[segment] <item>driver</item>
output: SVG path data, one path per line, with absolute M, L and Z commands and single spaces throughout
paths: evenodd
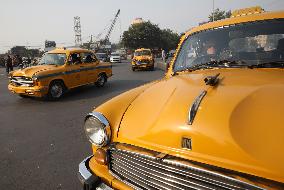
M 211 56 L 216 56 L 217 50 L 216 43 L 217 45 L 216 40 L 212 39 L 210 39 L 208 40 L 207 41 L 203 43 L 204 48 L 206 52 L 206 55 Z

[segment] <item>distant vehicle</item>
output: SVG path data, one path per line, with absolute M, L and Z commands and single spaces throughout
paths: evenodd
M 112 76 L 112 71 L 111 64 L 100 62 L 90 50 L 74 48 L 74 49 L 59 48 L 44 54 L 37 66 L 31 66 L 31 67 L 10 72 L 9 77 L 10 81 L 9 82 L 8 89 L 13 93 L 17 94 L 22 97 L 26 97 L 30 96 L 37 97 L 47 97 L 52 100 L 60 99 L 69 89 L 89 84 L 95 84 L 99 87 L 103 87 L 108 78 Z
M 118 52 L 116 53 L 119 53 L 121 57 L 121 59 L 122 59 L 126 60 L 127 58 L 127 54 L 125 49 L 120 49 L 116 51 Z
M 121 63 L 121 57 L 119 53 L 111 53 L 110 58 L 110 62 L 113 63 Z
M 109 59 L 106 53 L 96 53 L 97 58 L 101 61 L 106 62 L 110 61 L 109 60 Z
M 135 50 L 134 55 L 132 59 L 131 66 L 132 64 L 132 70 L 135 71 L 137 69 L 141 69 L 154 70 L 154 58 L 152 53 L 150 49 L 146 49 L 143 48 Z

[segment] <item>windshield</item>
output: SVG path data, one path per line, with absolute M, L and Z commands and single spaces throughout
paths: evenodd
M 179 53 L 174 66 L 174 71 L 180 71 L 198 66 L 198 65 L 210 62 L 222 62 L 226 61 L 234 63 L 228 67 L 239 67 L 255 65 L 274 62 L 277 63 L 284 61 L 284 20 L 278 20 L 263 21 L 259 21 L 252 23 L 245 23 L 211 30 L 191 35 L 185 40 Z M 280 64 L 275 64 L 276 68 Z
M 99 58 L 104 58 L 108 56 L 105 54 L 97 54 L 95 55 Z
M 111 54 L 111 56 L 121 56 L 118 54 Z
M 66 61 L 66 54 L 60 53 L 61 54 L 55 53 L 46 53 L 48 54 L 44 54 L 39 63 L 39 64 L 44 65 L 64 65 L 64 64 Z
M 142 50 L 144 51 L 137 51 L 133 54 L 136 56 L 146 56 L 144 55 L 149 56 L 151 55 L 151 52 L 147 50 Z

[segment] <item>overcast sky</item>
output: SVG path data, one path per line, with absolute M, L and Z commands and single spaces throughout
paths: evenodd
M 157 24 L 162 28 L 169 28 L 176 32 L 180 33 L 185 31 L 189 28 L 195 26 L 200 22 L 208 20 L 208 16 L 212 10 L 213 0 L 99 0 L 19 0 L 0 0 L 0 54 L 16 45 L 22 45 L 32 47 L 43 47 L 45 40 L 54 40 L 59 45 L 74 45 L 74 39 L 73 20 L 74 16 L 81 16 L 82 38 L 83 42 L 90 41 L 90 34 L 95 36 L 103 32 L 103 37 L 106 33 L 105 28 L 110 26 L 111 21 L 118 9 L 121 9 L 121 13 L 110 39 L 113 42 L 117 42 L 122 32 L 126 30 L 135 18 L 140 17 L 153 23 Z M 284 9 L 284 0 L 215 0 L 215 8 L 219 8 L 223 10 L 230 10 L 259 5 L 268 11 Z

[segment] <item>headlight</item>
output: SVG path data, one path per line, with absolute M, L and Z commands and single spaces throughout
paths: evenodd
M 108 144 L 111 136 L 111 131 L 109 123 L 105 117 L 100 113 L 96 112 L 92 112 L 94 113 L 91 113 L 86 117 L 84 127 L 86 135 L 91 143 L 99 147 L 100 147 L 104 146 Z

